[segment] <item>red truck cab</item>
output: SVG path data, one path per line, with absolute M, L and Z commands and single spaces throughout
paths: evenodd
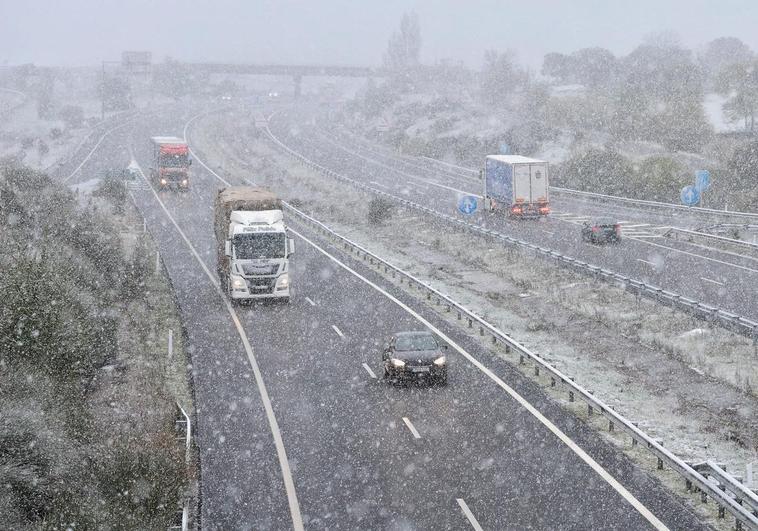
M 161 136 L 151 137 L 152 159 L 150 170 L 151 178 L 160 189 L 168 189 L 189 190 L 189 167 L 191 163 L 188 146 L 185 140 L 177 137 Z

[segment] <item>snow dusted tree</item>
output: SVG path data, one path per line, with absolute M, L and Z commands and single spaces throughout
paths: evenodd
M 715 82 L 715 89 L 722 95 L 729 98 L 724 105 L 724 110 L 729 118 L 734 121 L 742 119 L 744 123 L 745 131 L 755 132 L 755 120 L 758 107 L 758 59 L 741 63 L 728 65 L 722 69 Z
M 699 55 L 698 59 L 705 73 L 710 77 L 714 79 L 726 68 L 734 65 L 748 63 L 754 58 L 752 50 L 743 42 L 739 39 L 734 37 L 720 37 L 708 43 L 704 51 Z
M 503 96 L 513 92 L 514 88 L 523 84 L 526 77 L 525 73 L 518 67 L 515 61 L 515 54 L 510 51 L 499 53 L 494 50 L 487 50 L 484 56 L 484 63 L 481 76 L 481 87 L 482 99 L 491 106 L 503 100 Z
M 383 59 L 383 66 L 390 73 L 394 80 L 402 85 L 409 85 L 412 71 L 418 67 L 420 63 L 421 36 L 418 15 L 414 12 L 403 14 L 399 30 L 393 33 L 389 40 L 387 50 Z

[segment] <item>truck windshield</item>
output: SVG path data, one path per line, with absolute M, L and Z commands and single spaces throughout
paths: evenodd
M 233 242 L 237 259 L 279 258 L 285 257 L 285 233 L 256 233 L 235 235 Z
M 160 167 L 184 167 L 188 166 L 188 154 L 186 153 L 177 154 L 167 153 L 161 153 L 159 162 Z

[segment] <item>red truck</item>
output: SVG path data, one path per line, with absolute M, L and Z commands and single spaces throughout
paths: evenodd
M 160 190 L 169 188 L 181 190 L 189 190 L 189 167 L 191 163 L 188 146 L 185 140 L 177 137 L 163 136 L 151 137 L 152 162 L 150 169 L 150 177 L 158 186 Z

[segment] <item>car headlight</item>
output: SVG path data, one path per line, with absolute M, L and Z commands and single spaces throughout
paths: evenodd
M 285 288 L 289 286 L 289 282 L 288 273 L 287 275 L 286 273 L 277 278 L 277 286 L 281 288 Z
M 405 366 L 405 362 L 402 360 L 393 358 L 391 361 L 392 365 L 399 368 Z
M 242 277 L 236 276 L 232 276 L 231 279 L 231 283 L 232 287 L 236 289 L 245 288 L 246 286 L 246 282 L 244 278 Z
M 186 185 L 185 186 L 188 184 L 188 180 L 187 179 L 183 179 L 185 180 L 182 180 L 182 185 Z
M 167 184 L 167 180 L 165 178 L 161 178 L 160 183 L 163 185 Z
M 442 366 L 446 364 L 446 357 L 444 356 L 440 356 L 440 357 L 434 360 L 434 364 L 438 366 Z

